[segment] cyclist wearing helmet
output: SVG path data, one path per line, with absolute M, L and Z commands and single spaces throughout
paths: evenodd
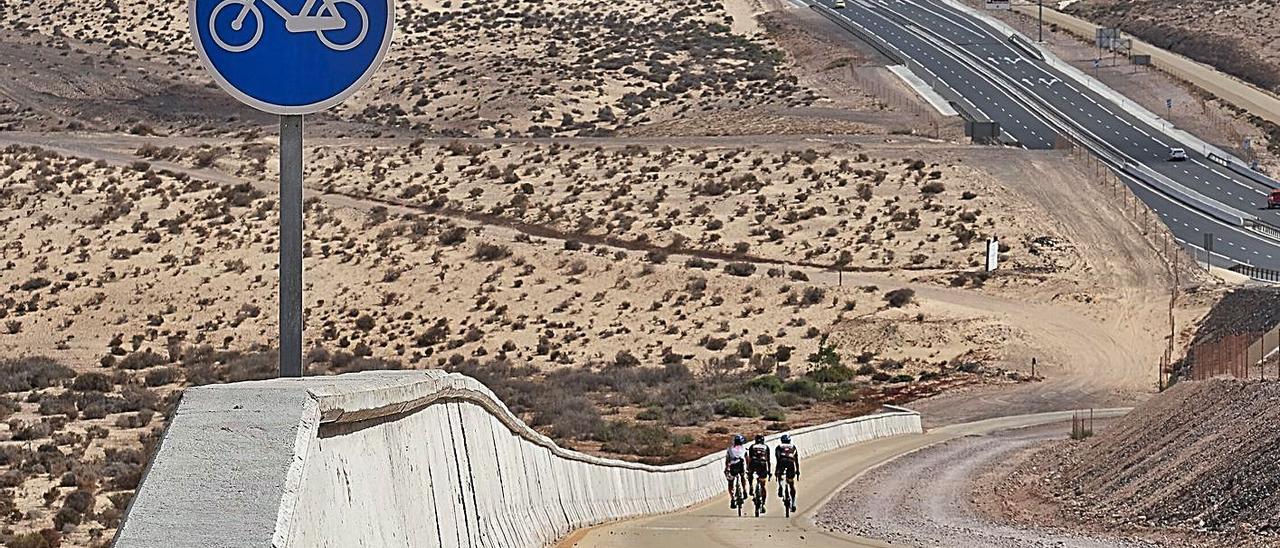
M 735 479 L 745 481 L 746 462 L 745 461 L 747 451 L 745 445 L 746 439 L 743 435 L 738 434 L 733 437 L 732 445 L 727 450 L 725 462 L 725 469 L 724 473 L 727 481 L 730 500 L 731 508 L 736 508 L 737 502 L 734 496 L 734 483 Z
M 765 485 L 770 475 L 770 451 L 763 435 L 756 435 L 754 443 L 747 450 L 747 464 L 749 479 L 751 483 L 753 496 L 759 495 L 763 501 L 767 496 Z
M 779 497 L 783 497 L 783 483 L 784 475 L 786 480 L 790 485 L 791 491 L 791 511 L 795 511 L 796 490 L 795 484 L 800 475 L 800 468 L 798 450 L 791 442 L 790 434 L 783 434 L 781 438 L 781 444 L 775 448 L 776 463 L 775 476 L 779 484 Z

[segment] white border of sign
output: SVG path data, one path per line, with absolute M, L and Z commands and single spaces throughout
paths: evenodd
M 328 99 L 307 105 L 293 106 L 284 106 L 263 102 L 244 93 L 229 83 L 217 70 L 209 59 L 196 24 L 196 0 L 188 0 L 188 9 L 189 29 L 201 62 L 217 84 L 226 92 L 238 100 L 252 107 L 272 114 L 285 115 L 310 114 L 324 110 L 343 101 L 367 82 L 382 64 L 394 36 L 394 0 L 378 0 L 387 2 L 388 8 L 386 26 L 383 32 L 383 41 L 374 60 L 362 75 L 346 89 Z

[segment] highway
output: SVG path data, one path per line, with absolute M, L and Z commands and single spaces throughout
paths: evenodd
M 1205 234 L 1212 234 L 1215 260 L 1221 266 L 1225 258 L 1243 265 L 1280 270 L 1280 238 L 1225 220 L 1223 215 L 1208 213 L 1220 204 L 1271 225 L 1280 226 L 1280 211 L 1264 209 L 1268 186 L 1219 165 L 1203 151 L 1169 138 L 1168 132 L 1097 91 L 1090 89 L 1037 55 L 1029 44 L 1018 45 L 994 26 L 944 0 L 847 0 L 845 8 L 829 11 L 852 27 L 874 34 L 901 57 L 910 58 L 965 99 L 960 109 L 972 114 L 975 108 L 988 118 L 1001 124 L 1003 131 L 1027 149 L 1051 149 L 1060 136 L 1071 135 L 1077 142 L 1088 142 L 1115 161 L 1160 174 L 1142 173 L 1142 181 L 1126 175 L 1120 176 L 1148 206 L 1157 212 L 1185 247 L 1202 259 Z M 1207 198 L 1200 202 L 1149 184 L 1149 179 L 1162 176 Z M 1186 148 L 1189 158 L 1183 162 L 1169 162 L 1169 149 Z M 833 6 L 835 0 L 819 0 L 826 6 Z
M 1068 411 L 1006 417 L 938 428 L 919 435 L 901 436 L 865 442 L 806 459 L 802 463 L 803 475 L 797 489 L 797 512 L 787 519 L 772 490 L 768 514 L 757 519 L 745 513 L 742 518 L 728 507 L 728 498 L 722 495 L 713 500 L 680 512 L 606 524 L 577 531 L 559 542 L 556 548 L 656 548 L 720 546 L 724 547 L 779 546 L 803 545 L 809 548 L 863 548 L 892 546 L 884 542 L 822 530 L 813 523 L 813 518 L 825 503 L 859 475 L 894 458 L 928 446 L 965 436 L 974 436 L 1004 430 L 1069 421 L 1073 413 Z M 1113 417 L 1127 413 L 1127 409 L 1097 410 L 1097 417 Z

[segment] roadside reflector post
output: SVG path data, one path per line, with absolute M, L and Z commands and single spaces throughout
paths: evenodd
M 303 343 L 303 201 L 303 115 L 280 115 L 280 206 L 279 262 L 280 282 L 279 295 L 280 311 L 279 339 L 280 377 L 303 377 L 302 349 Z

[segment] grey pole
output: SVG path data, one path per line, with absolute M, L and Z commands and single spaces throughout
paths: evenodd
M 1044 42 L 1043 33 L 1043 0 L 1039 0 L 1038 4 L 1039 26 L 1039 42 L 1042 43 Z
M 302 363 L 303 309 L 303 276 L 302 253 L 303 223 L 303 156 L 302 151 L 303 115 L 281 115 L 280 121 L 280 208 L 279 269 L 280 273 L 279 318 L 280 331 L 279 340 L 280 377 L 301 377 L 303 373 Z
M 1204 233 L 1204 247 L 1206 254 L 1206 270 L 1211 270 L 1212 266 L 1213 236 L 1211 233 Z

